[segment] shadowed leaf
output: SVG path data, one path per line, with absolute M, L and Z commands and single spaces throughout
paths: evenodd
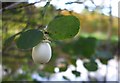
M 43 33 L 41 31 L 34 29 L 33 29 L 23 32 L 17 40 L 17 47 L 23 49 L 28 49 L 33 47 L 39 43 L 43 40 Z

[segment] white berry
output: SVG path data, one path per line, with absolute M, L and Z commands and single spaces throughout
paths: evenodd
M 51 47 L 49 44 L 50 43 L 39 43 L 37 46 L 33 47 L 32 52 L 32 57 L 35 63 L 45 63 L 49 62 L 50 59 L 52 54 Z

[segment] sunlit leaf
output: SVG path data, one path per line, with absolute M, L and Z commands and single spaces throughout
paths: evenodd
M 54 40 L 61 40 L 71 38 L 75 36 L 78 32 L 80 27 L 80 24 L 79 19 L 74 16 L 68 15 L 70 16 L 61 16 L 52 20 L 48 25 L 48 28 L 47 29 L 50 37 Z
M 17 40 L 17 47 L 23 49 L 28 49 L 33 47 L 39 43 L 43 40 L 43 33 L 40 31 L 36 29 L 33 29 L 23 32 Z

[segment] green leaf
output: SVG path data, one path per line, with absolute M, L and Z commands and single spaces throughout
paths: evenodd
M 62 61 L 58 67 L 60 72 L 63 72 L 67 70 L 68 66 L 68 62 L 64 61 L 63 62 Z
M 59 17 L 54 19 L 48 24 L 48 28 L 47 29 L 50 37 L 54 40 L 61 40 L 71 38 L 75 36 L 78 32 L 80 27 L 80 24 L 79 19 L 74 16 L 70 15 L 68 16 L 59 16 Z
M 66 53 L 67 53 L 72 56 L 77 57 L 79 55 L 82 57 L 88 58 L 92 58 L 90 57 L 95 53 L 96 47 L 97 39 L 93 37 L 89 37 L 85 38 L 84 37 L 80 37 L 78 40 L 74 40 L 60 45 L 61 46 L 63 51 Z
M 12 36 L 5 40 L 4 45 L 5 46 L 7 46 L 11 44 L 15 38 L 15 35 Z
M 63 67 L 61 67 L 60 66 L 59 71 L 62 72 L 67 70 L 67 66 Z
M 64 79 L 70 81 L 70 79 L 65 76 L 63 76 Z
M 54 73 L 54 69 L 55 67 L 53 65 L 47 64 L 44 69 L 43 71 L 45 72 Z
M 92 61 L 88 62 L 84 62 L 83 64 L 85 68 L 89 71 L 96 71 L 98 68 L 98 66 L 96 62 L 95 61 Z
M 44 72 L 39 72 L 39 76 L 43 77 L 47 77 L 46 76 Z
M 93 37 L 83 38 L 85 37 L 80 37 L 76 42 L 75 41 L 73 46 L 74 54 L 79 55 L 81 55 L 86 58 L 89 58 L 95 53 L 96 43 L 97 42 L 95 38 Z
M 80 72 L 79 72 L 75 70 L 72 71 L 72 72 L 76 77 L 80 76 Z
M 113 58 L 113 56 L 111 52 L 109 51 L 96 51 L 96 54 L 98 58 L 107 59 L 108 59 L 108 60 Z
M 68 43 L 65 43 L 61 45 L 63 51 L 66 53 L 71 54 L 69 55 L 74 55 L 74 51 L 73 47 L 74 47 L 72 42 Z
M 108 63 L 109 59 L 100 58 L 101 63 L 106 64 Z
M 70 60 L 73 66 L 74 65 L 76 67 L 77 67 L 76 63 L 76 59 L 75 58 L 71 58 L 71 60 Z
M 43 33 L 40 31 L 36 29 L 33 29 L 23 32 L 17 40 L 17 47 L 23 49 L 28 49 L 33 47 L 39 43 L 43 40 Z

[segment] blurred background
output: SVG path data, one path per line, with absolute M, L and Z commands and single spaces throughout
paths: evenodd
M 44 20 L 42 20 L 42 14 L 45 9 L 45 6 L 47 2 L 47 0 L 30 0 L 26 3 L 16 2 L 3 2 L 2 5 L 3 10 L 2 15 L 0 22 L 1 28 L 2 28 L 0 32 L 3 35 L 0 35 L 1 42 L 0 46 L 2 51 L 0 51 L 2 54 L 2 63 L 0 63 L 0 74 L 2 75 L 0 78 L 4 81 L 82 81 L 116 81 L 120 81 L 120 76 L 119 78 L 120 73 L 119 66 L 120 59 L 118 56 L 120 55 L 119 53 L 120 49 L 118 45 L 120 42 L 118 37 L 120 33 L 118 30 L 118 24 L 119 26 L 118 17 L 118 4 L 119 0 L 51 0 L 50 4 L 46 10 L 47 10 L 44 17 Z M 24 28 L 27 26 L 27 27 L 32 28 L 41 28 L 41 26 L 47 26 L 50 21 L 57 15 L 61 15 L 59 14 L 66 15 L 73 15 L 77 17 L 80 21 L 80 29 L 79 33 L 75 36 L 75 38 L 65 40 L 53 41 L 50 44 L 52 48 L 52 57 L 50 61 L 46 64 L 35 64 L 32 59 L 31 50 L 32 49 L 26 50 L 22 50 L 17 48 L 17 47 L 14 40 L 10 44 L 4 45 L 5 40 L 11 36 L 19 32 Z

